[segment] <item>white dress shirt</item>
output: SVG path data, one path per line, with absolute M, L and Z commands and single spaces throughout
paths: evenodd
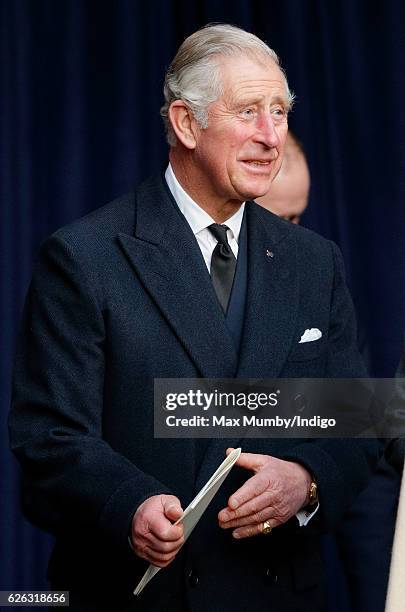
M 201 251 L 208 270 L 210 272 L 212 254 L 217 244 L 217 240 L 207 227 L 217 222 L 204 210 L 186 193 L 178 181 L 174 174 L 171 164 L 169 164 L 165 174 L 165 178 L 169 188 L 180 210 L 185 217 L 191 228 L 195 236 Z M 228 226 L 227 236 L 230 247 L 236 258 L 238 254 L 238 242 L 245 206 L 243 202 L 237 212 L 224 223 Z

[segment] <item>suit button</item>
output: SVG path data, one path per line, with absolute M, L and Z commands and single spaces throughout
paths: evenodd
M 278 576 L 274 568 L 267 568 L 264 575 L 264 579 L 267 584 L 273 584 L 277 583 L 278 579 Z
M 199 577 L 196 571 L 192 569 L 191 569 L 188 574 L 188 581 L 190 585 L 190 586 L 195 587 L 198 585 L 199 581 Z
M 301 413 L 305 411 L 307 407 L 308 402 L 306 396 L 300 393 L 298 393 L 295 397 L 293 401 L 293 405 L 294 409 Z

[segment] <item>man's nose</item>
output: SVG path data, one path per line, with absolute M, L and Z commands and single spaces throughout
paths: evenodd
M 271 113 L 262 113 L 258 119 L 257 124 L 257 129 L 256 140 L 261 142 L 269 147 L 274 147 L 279 145 L 280 140 L 275 124 L 274 119 Z

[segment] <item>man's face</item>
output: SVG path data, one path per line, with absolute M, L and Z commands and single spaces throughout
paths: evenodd
M 285 140 L 288 128 L 287 121 L 288 102 L 284 78 L 279 68 L 271 58 L 262 58 L 239 57 L 221 59 L 223 82 L 223 94 L 220 99 L 210 105 L 208 128 L 196 130 L 196 144 L 193 157 L 194 169 L 199 175 L 198 193 L 201 204 L 206 200 L 219 207 L 226 202 L 238 203 L 265 194 L 268 190 L 281 165 Z

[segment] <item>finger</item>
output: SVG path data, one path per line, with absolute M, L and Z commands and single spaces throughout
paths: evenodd
M 161 567 L 165 567 L 173 561 L 176 555 L 174 554 L 167 554 L 157 553 L 147 547 L 144 551 L 144 558 L 154 565 Z
M 235 539 L 241 539 L 250 537 L 254 537 L 262 534 L 263 526 L 262 522 L 258 525 L 251 525 L 242 527 L 234 530 L 232 534 Z
M 178 499 L 174 497 L 167 499 L 163 502 L 163 511 L 165 515 L 169 520 L 174 521 L 178 520 L 182 516 L 183 512 L 181 505 Z
M 235 511 L 235 510 L 239 508 L 244 504 L 253 500 L 263 494 L 269 488 L 269 479 L 265 477 L 260 473 L 253 476 L 246 481 L 244 485 L 233 494 L 232 494 L 228 500 L 228 509 Z
M 255 514 L 240 518 L 224 522 L 219 521 L 219 526 L 223 529 L 233 529 L 244 526 L 254 525 L 261 524 L 265 521 L 274 516 L 274 509 L 270 507 L 265 507 L 263 510 Z
M 263 511 L 267 511 L 271 512 L 272 506 L 272 501 L 273 497 L 270 491 L 266 491 L 249 501 L 241 505 L 235 510 L 230 510 L 228 507 L 221 510 L 218 516 L 220 522 L 223 523 L 245 517 L 254 517 L 255 515 L 259 515 L 258 521 L 267 519 L 262 519 L 262 515 Z M 257 521 L 252 520 L 252 523 Z
M 164 515 L 155 515 L 149 520 L 148 527 L 148 531 L 152 534 L 158 539 L 162 541 L 175 541 L 183 537 L 184 529 L 182 524 L 177 525 L 173 525 Z
M 169 554 L 172 553 L 177 553 L 178 551 L 184 543 L 184 536 L 178 539 L 173 541 L 166 541 L 156 538 L 150 531 L 145 538 L 148 548 L 152 550 L 157 553 Z
M 265 459 L 268 459 L 268 456 L 260 455 L 262 454 L 246 453 L 242 452 L 237 460 L 235 464 L 247 469 L 254 471 L 259 471 L 263 467 Z

